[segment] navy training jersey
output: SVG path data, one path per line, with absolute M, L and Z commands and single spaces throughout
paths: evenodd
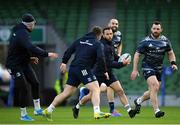
M 137 52 L 144 55 L 144 59 L 142 61 L 142 67 L 144 68 L 149 66 L 155 69 L 162 69 L 162 66 L 165 53 L 173 49 L 172 48 L 170 41 L 163 35 L 161 35 L 159 39 L 154 39 L 151 35 L 147 37 L 140 42 L 137 48 L 136 52 Z
M 114 51 L 113 43 L 109 41 L 105 40 L 107 39 L 102 38 L 101 41 L 102 45 L 103 43 L 104 49 L 105 59 L 107 68 L 108 74 L 112 74 L 112 68 L 114 68 L 118 69 L 123 67 L 123 63 L 121 62 L 115 61 L 118 60 L 119 56 L 118 58 L 117 54 L 115 54 L 115 49 Z M 96 63 L 93 69 L 93 71 L 94 71 L 96 75 L 104 75 L 102 71 L 101 72 L 102 68 L 101 63 L 100 65 Z
M 92 69 L 95 63 L 97 62 L 102 65 L 104 71 L 106 70 L 105 57 L 104 58 L 103 46 L 96 38 L 96 36 L 92 31 L 81 38 L 75 41 L 65 52 L 63 57 L 62 62 L 66 64 L 74 52 L 75 56 L 72 62 L 71 61 L 71 66 L 78 66 L 83 67 L 88 69 Z
M 13 27 L 12 32 L 10 39 L 10 41 L 8 47 L 8 55 L 6 61 L 6 68 L 14 68 L 28 65 L 30 62 L 30 58 L 31 56 L 35 56 L 39 57 L 40 56 L 44 57 L 48 57 L 48 52 L 32 44 L 31 39 L 30 32 L 26 26 L 22 23 L 20 23 Z

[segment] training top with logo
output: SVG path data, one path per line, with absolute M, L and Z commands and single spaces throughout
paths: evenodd
M 163 35 L 161 35 L 159 39 L 154 39 L 151 35 L 147 37 L 142 40 L 139 44 L 136 51 L 137 52 L 144 55 L 144 57 L 142 61 L 142 68 L 150 67 L 156 70 L 160 70 L 162 69 L 163 61 L 166 51 L 167 52 L 173 49 L 172 48 L 170 41 Z
M 24 66 L 25 67 L 29 64 L 31 55 L 32 56 L 37 56 L 48 57 L 48 52 L 47 52 L 40 48 L 36 46 L 31 43 L 31 39 L 30 32 L 24 24 L 20 23 L 21 24 L 18 24 L 14 27 L 13 27 L 11 36 L 10 41 L 8 48 L 8 54 L 6 62 L 6 67 L 11 69 L 12 68 L 16 68 Z
M 75 56 L 70 66 L 78 66 L 83 67 L 87 69 L 92 69 L 95 63 L 97 62 L 102 65 L 104 72 L 108 71 L 107 70 L 106 67 L 105 58 L 103 50 L 103 46 L 96 38 L 96 36 L 92 31 L 81 38 L 77 40 L 66 50 L 62 59 L 62 62 L 66 64 L 74 52 Z

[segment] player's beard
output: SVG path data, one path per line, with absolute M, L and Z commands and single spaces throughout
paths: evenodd
M 152 36 L 157 39 L 158 37 L 159 39 L 160 33 L 155 32 L 151 34 L 153 35 Z
M 105 40 L 111 42 L 113 40 L 110 38 L 105 38 Z
M 112 29 L 113 33 L 117 31 L 117 27 L 113 26 Z

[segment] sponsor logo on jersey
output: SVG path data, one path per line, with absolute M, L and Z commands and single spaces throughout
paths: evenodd
M 150 43 L 149 46 L 150 47 L 154 46 Z
M 88 40 L 84 41 L 80 41 L 80 44 L 87 44 L 85 45 L 93 46 L 93 44 L 88 42 L 90 41 Z

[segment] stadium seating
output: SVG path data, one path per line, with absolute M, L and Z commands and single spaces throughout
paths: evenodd
M 123 53 L 127 52 L 131 54 L 132 58 L 136 49 L 137 43 L 144 37 L 150 33 L 150 27 L 152 22 L 156 19 L 162 21 L 163 26 L 164 30 L 163 34 L 167 36 L 170 40 L 176 54 L 177 59 L 177 63 L 180 64 L 180 43 L 179 45 L 180 37 L 180 10 L 178 0 L 120 0 L 116 0 L 117 6 L 117 18 L 120 22 L 120 30 L 123 36 Z M 29 12 L 33 14 L 37 21 L 37 25 L 52 24 L 60 36 L 64 37 L 64 41 L 68 44 L 72 43 L 75 39 L 81 36 L 88 31 L 90 10 L 90 0 L 64 0 L 66 1 L 58 0 L 32 0 L 29 2 L 24 0 L 20 0 L 13 2 L 10 0 L 6 0 L 1 2 L 0 11 L 0 25 L 10 25 L 14 24 L 18 21 L 22 14 Z M 132 68 L 132 64 L 127 67 L 120 70 L 115 70 L 121 82 L 127 93 L 141 93 L 148 88 L 143 77 L 138 78 L 134 81 L 130 81 L 130 75 Z M 175 85 L 180 86 L 179 70 L 172 76 L 167 78 L 166 85 L 167 89 L 166 93 L 172 93 L 176 87 Z M 164 62 L 167 66 L 169 63 L 167 57 Z
M 53 0 L 49 0 L 43 1 L 45 0 L 39 0 L 37 1 L 33 0 L 30 2 L 25 2 L 22 0 L 17 1 L 13 3 L 14 5 L 15 6 L 11 6 L 12 3 L 11 0 L 7 0 L 2 3 L 3 6 L 0 6 L 0 18 L 1 16 L 0 23 L 2 25 L 11 25 L 16 23 L 22 15 L 23 14 L 28 12 L 32 14 L 35 18 L 37 22 L 38 25 L 51 24 L 55 27 L 56 31 L 63 37 L 64 37 L 65 41 L 70 44 L 71 43 L 77 38 L 81 36 L 85 33 L 86 33 L 88 29 L 89 9 L 89 0 L 72 0 L 60 1 L 56 0 L 52 1 Z
M 38 1 L 41 6 L 38 10 L 46 14 L 47 17 L 49 22 L 54 25 L 54 26 L 58 32 L 64 39 L 68 45 L 69 44 L 72 43 L 75 39 L 81 36 L 85 33 L 86 33 L 88 29 L 89 9 L 89 0 L 77 0 L 55 1 L 44 1 L 40 0 Z
M 11 25 L 14 24 L 18 21 L 20 21 L 19 18 L 23 15 L 21 14 L 27 13 L 28 13 L 28 12 L 33 14 L 36 19 L 39 25 L 40 24 L 44 24 L 46 23 L 45 19 L 43 19 L 39 12 L 38 12 L 34 3 L 35 2 L 26 2 L 22 0 L 21 0 L 14 2 L 10 1 L 12 0 L 7 0 L 2 2 L 1 1 L 0 12 L 0 18 L 1 16 L 0 22 L 1 26 L 2 24 L 5 25 L 3 24 L 7 25 Z

